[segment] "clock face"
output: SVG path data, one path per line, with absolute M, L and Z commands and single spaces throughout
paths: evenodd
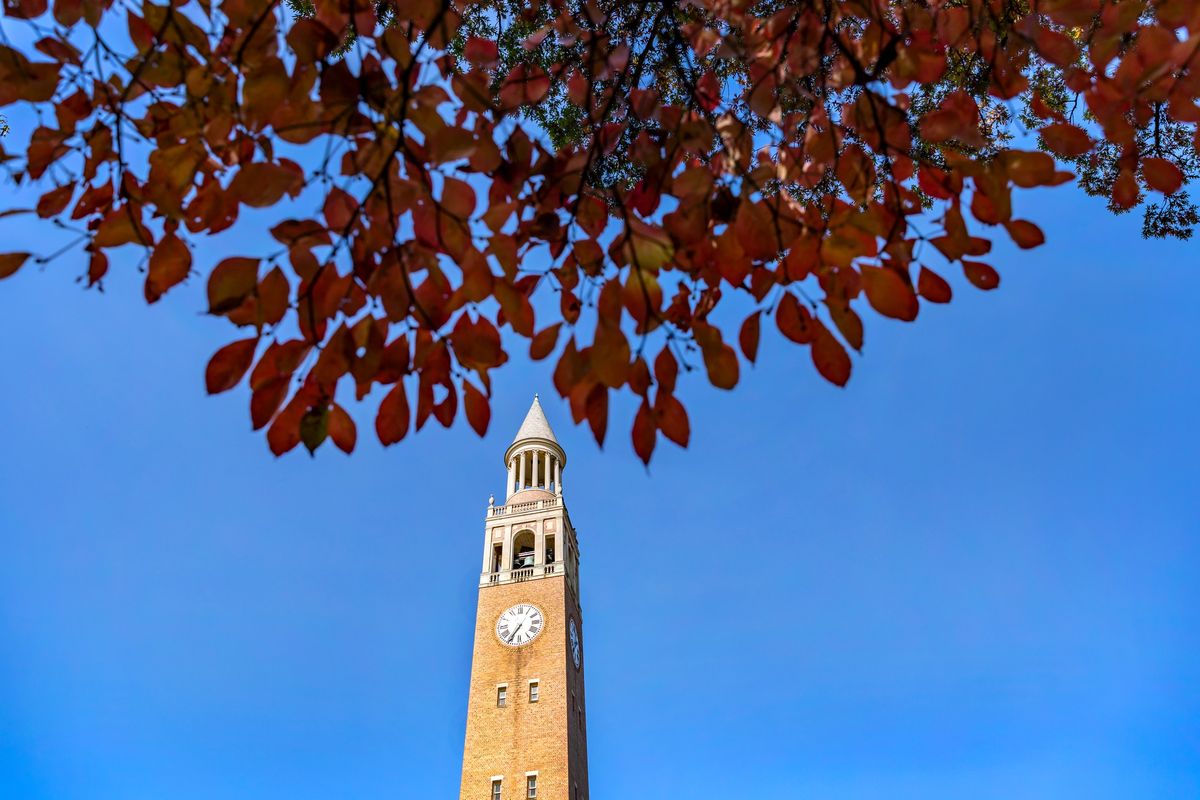
M 569 624 L 569 645 L 572 658 L 577 669 L 581 666 L 581 645 L 577 627 L 574 619 L 572 618 Z
M 544 618 L 540 609 L 530 604 L 518 604 L 508 609 L 501 614 L 496 625 L 496 634 L 502 643 L 508 646 L 517 647 L 525 645 L 534 640 L 542 631 L 544 627 Z

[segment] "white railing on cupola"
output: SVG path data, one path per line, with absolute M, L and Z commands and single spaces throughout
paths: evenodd
M 498 506 L 491 505 L 488 509 L 488 516 L 493 517 L 546 509 L 555 508 L 562 504 L 562 497 L 556 497 Z

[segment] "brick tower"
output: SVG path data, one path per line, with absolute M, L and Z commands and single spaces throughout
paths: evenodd
M 488 501 L 467 717 L 460 800 L 588 800 L 582 616 L 579 600 L 578 545 L 563 498 L 562 476 L 567 460 L 536 397 L 504 459 L 508 478 L 503 506 Z

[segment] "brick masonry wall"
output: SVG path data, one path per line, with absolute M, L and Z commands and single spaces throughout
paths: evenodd
M 491 800 L 491 776 L 504 776 L 503 800 L 525 800 L 526 772 L 538 771 L 538 800 L 575 800 L 572 787 L 577 784 L 581 800 L 588 798 L 585 721 L 581 723 L 577 710 L 572 712 L 572 691 L 586 710 L 583 692 L 583 669 L 576 671 L 568 650 L 567 618 L 574 615 L 582 637 L 582 620 L 565 578 L 560 576 L 480 588 L 479 594 L 460 795 L 460 800 Z M 541 608 L 546 626 L 535 640 L 522 648 L 504 646 L 495 635 L 495 623 L 504 610 L 520 603 L 529 603 Z M 508 684 L 507 707 L 496 707 L 497 684 Z M 528 681 L 539 681 L 539 702 L 529 703 Z

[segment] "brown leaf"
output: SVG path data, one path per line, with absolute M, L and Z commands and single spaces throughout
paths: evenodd
M 1090 151 L 1094 144 L 1093 140 L 1080 128 L 1072 124 L 1063 122 L 1056 122 L 1042 128 L 1040 132 L 1048 148 L 1063 157 L 1077 157 Z
M 403 383 L 397 382 L 380 404 L 376 419 L 376 432 L 381 443 L 386 446 L 399 442 L 404 438 L 408 431 L 410 424 L 410 407 Z
M 802 344 L 811 343 L 814 332 L 811 315 L 806 307 L 800 304 L 796 297 L 790 293 L 786 293 L 781 296 L 776 313 L 776 322 L 780 332 L 791 341 Z
M 899 273 L 891 268 L 863 265 L 861 269 L 863 280 L 863 287 L 867 295 L 868 300 L 874 309 L 885 316 L 907 321 L 915 319 L 919 310 L 919 303 L 913 290 Z
M 63 212 L 73 196 L 75 186 L 71 182 L 45 194 L 40 198 L 36 208 L 37 216 L 44 218 L 54 217 Z
M 952 291 L 950 285 L 941 276 L 925 267 L 921 267 L 918 279 L 918 291 L 920 295 L 930 302 L 939 303 L 949 303 L 952 297 Z
M 357 431 L 355 423 L 348 413 L 340 405 L 334 404 L 329 412 L 328 421 L 328 432 L 329 436 L 337 447 L 348 454 L 354 451 L 357 438 Z
M 169 289 L 183 281 L 189 275 L 192 259 L 190 251 L 184 242 L 172 232 L 165 235 L 155 248 L 150 256 L 147 275 L 144 287 L 144 295 L 148 303 L 157 302 Z
M 1035 224 L 1026 220 L 1011 220 L 1005 223 L 1005 227 L 1015 243 L 1023 249 L 1029 249 L 1039 246 L 1045 242 L 1045 236 L 1041 229 Z
M 258 339 L 252 338 L 234 342 L 223 347 L 215 353 L 209 362 L 206 371 L 206 387 L 209 394 L 216 394 L 232 389 L 249 369 L 254 357 Z
M 1168 195 L 1176 193 L 1182 186 L 1184 179 L 1183 173 L 1176 164 L 1166 159 L 1153 157 L 1143 159 L 1142 164 L 1143 175 L 1150 187 Z
M 635 415 L 632 431 L 632 441 L 635 452 L 644 464 L 648 464 L 656 444 L 657 432 L 653 413 L 648 403 L 644 399 Z
M 838 386 L 845 386 L 849 379 L 851 370 L 851 361 L 843 346 L 831 332 L 818 320 L 813 320 L 816 330 L 811 348 L 811 357 L 819 373 L 828 380 Z
M 464 406 L 468 422 L 480 437 L 486 434 L 490 420 L 490 406 L 487 397 L 469 382 L 463 381 Z
M 239 307 L 242 303 L 256 289 L 259 259 L 233 257 L 221 261 L 214 269 L 209 278 L 207 290 L 210 314 L 222 315 Z
M 680 446 L 687 448 L 690 437 L 690 428 L 688 416 L 682 403 L 671 393 L 660 389 L 656 397 L 655 408 L 659 428 L 666 437 Z
M 983 290 L 991 290 L 997 288 L 1000 282 L 1000 277 L 996 270 L 986 263 L 964 260 L 962 262 L 965 275 L 972 284 Z
M 0 280 L 9 277 L 17 272 L 30 257 L 30 253 L 9 253 L 7 254 L 0 254 Z
M 756 311 L 745 319 L 739 331 L 739 344 L 744 355 L 751 363 L 755 362 L 759 346 L 761 311 Z
M 551 355 L 557 343 L 562 323 L 555 323 L 535 335 L 531 341 L 530 348 L 530 357 L 535 360 L 542 360 Z

